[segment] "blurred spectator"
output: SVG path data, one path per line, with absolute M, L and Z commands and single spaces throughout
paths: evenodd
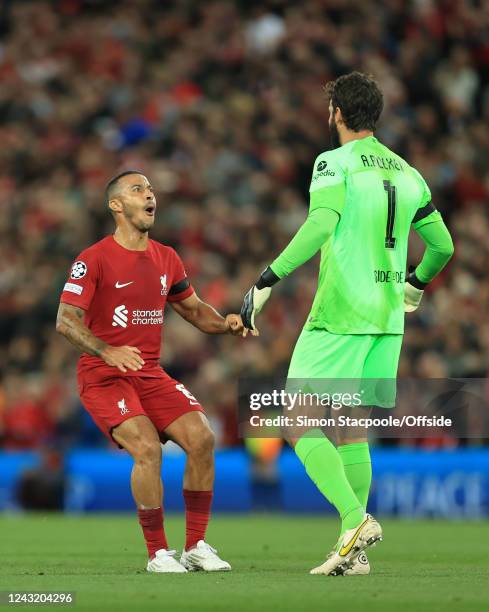
M 321 89 L 327 80 L 354 69 L 372 71 L 385 91 L 386 106 L 377 136 L 418 168 L 432 186 L 434 204 L 442 211 L 455 237 L 456 259 L 429 289 L 420 313 L 409 318 L 400 372 L 403 376 L 483 376 L 487 372 L 489 349 L 488 217 L 489 153 L 489 51 L 486 4 L 470 0 L 405 3 L 401 1 L 308 0 L 298 3 L 283 0 L 186 2 L 64 0 L 58 3 L 26 1 L 3 3 L 0 16 L 0 370 L 5 373 L 0 387 L 0 430 L 5 448 L 29 448 L 61 435 L 67 445 L 86 438 L 86 430 L 76 397 L 76 351 L 53 331 L 59 293 L 74 255 L 113 229 L 101 197 L 104 184 L 113 173 L 128 167 L 142 168 L 157 189 L 160 207 L 152 237 L 177 248 L 199 293 L 223 311 L 236 310 L 256 275 L 283 248 L 305 217 L 312 164 L 318 153 L 328 148 L 327 107 Z M 277 288 L 260 321 L 261 339 L 207 338 L 170 313 L 165 322 L 164 367 L 177 376 L 198 396 L 217 425 L 221 445 L 235 444 L 236 379 L 240 375 L 283 373 L 315 292 L 317 262 L 310 262 Z M 417 262 L 423 252 L 419 241 L 413 236 L 411 258 Z
M 63 461 L 63 457 L 58 451 L 53 448 L 46 447 L 41 449 L 40 463 L 38 467 L 25 470 L 21 475 L 17 487 L 17 498 L 22 508 L 26 510 L 37 511 L 62 511 L 64 506 L 65 485 L 66 487 Z

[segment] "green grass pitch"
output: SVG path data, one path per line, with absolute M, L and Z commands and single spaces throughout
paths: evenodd
M 230 573 L 171 575 L 147 574 L 143 569 L 145 565 L 145 548 L 136 518 L 125 515 L 64 516 L 60 515 L 15 515 L 0 517 L 0 590 L 45 591 L 51 590 L 76 591 L 75 610 L 139 610 L 220 611 L 233 612 L 263 610 L 277 612 L 304 610 L 410 610 L 414 611 L 429 610 L 488 610 L 489 522 L 381 521 L 384 529 L 384 541 L 369 552 L 372 568 L 371 576 L 347 577 L 309 576 L 309 569 L 320 563 L 336 539 L 337 521 L 314 516 L 250 515 L 214 516 L 207 538 L 234 567 Z M 184 536 L 184 522 L 181 516 L 170 516 L 166 521 L 166 528 L 171 546 L 181 549 Z

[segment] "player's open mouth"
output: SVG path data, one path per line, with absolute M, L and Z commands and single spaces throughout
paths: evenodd
M 154 216 L 155 212 L 156 206 L 152 204 L 152 205 L 147 206 L 145 209 L 146 214 L 147 214 L 150 216 Z

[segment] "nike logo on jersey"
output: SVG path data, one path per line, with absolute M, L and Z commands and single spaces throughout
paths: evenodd
M 126 283 L 120 283 L 117 281 L 115 285 L 115 288 L 122 288 L 127 286 L 133 283 L 135 281 L 131 281 Z

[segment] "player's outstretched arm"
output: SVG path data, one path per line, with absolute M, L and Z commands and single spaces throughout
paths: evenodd
M 319 251 L 336 229 L 340 216 L 335 210 L 325 207 L 316 208 L 310 212 L 305 222 L 300 228 L 287 246 L 277 258 L 271 263 L 271 268 L 277 276 L 281 279 L 289 275 L 296 269 L 308 261 Z
M 255 317 L 261 310 L 271 293 L 271 287 L 280 280 L 313 257 L 321 248 L 333 233 L 339 220 L 339 215 L 336 211 L 326 207 L 319 207 L 311 211 L 306 220 L 288 245 L 274 261 L 262 274 L 255 285 L 249 290 L 244 299 L 241 311 L 244 327 L 254 330 L 255 322 Z
M 107 365 L 117 367 L 120 371 L 125 372 L 129 369 L 135 371 L 140 370 L 145 363 L 140 354 L 139 348 L 128 346 L 114 347 L 107 344 L 95 336 L 84 323 L 84 310 L 78 307 L 61 302 L 59 307 L 56 322 L 56 330 L 65 337 L 82 352 L 99 357 L 104 360 Z
M 411 270 L 406 280 L 404 297 L 405 309 L 406 312 L 413 312 L 419 306 L 425 288 L 446 265 L 454 253 L 454 247 L 452 239 L 448 230 L 441 218 L 433 222 L 429 223 L 414 229 L 426 245 L 426 249 L 421 262 L 416 268 Z
M 205 333 L 214 334 L 219 334 L 230 333 L 234 335 L 242 335 L 244 330 L 242 321 L 240 316 L 236 314 L 230 314 L 225 317 L 221 315 L 210 305 L 204 302 L 194 293 L 181 301 L 171 302 L 171 306 L 180 316 L 200 330 Z

